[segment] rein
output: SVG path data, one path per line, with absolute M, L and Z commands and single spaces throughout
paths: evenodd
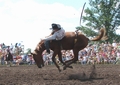
M 78 28 L 75 32 L 76 36 L 75 34 L 75 38 L 74 45 L 77 41 L 77 38 L 79 29 Z M 80 18 L 80 27 L 81 25 L 81 21 L 83 12 L 86 2 L 85 2 L 83 6 Z
M 80 18 L 80 25 L 81 27 L 81 22 L 82 16 L 84 9 L 84 8 L 86 4 L 86 1 L 83 6 Z M 79 30 L 78 28 L 75 32 L 79 31 Z

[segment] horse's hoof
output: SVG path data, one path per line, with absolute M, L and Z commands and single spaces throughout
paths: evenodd
M 71 67 L 70 65 L 69 68 L 73 69 L 72 65 Z
M 38 68 L 42 68 L 42 66 L 38 66 Z
M 65 67 L 64 65 L 63 70 L 66 70 L 66 66 Z
M 44 65 L 41 66 L 44 67 Z
M 62 69 L 58 68 L 59 72 L 61 72 L 61 70 Z
M 61 72 L 60 68 L 59 71 L 60 72 Z

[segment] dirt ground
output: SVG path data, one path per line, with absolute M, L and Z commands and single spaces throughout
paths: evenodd
M 95 65 L 95 69 L 93 65 L 85 65 L 73 64 L 73 69 L 68 68 L 65 70 L 61 72 L 60 73 L 54 65 L 46 66 L 41 69 L 37 68 L 37 66 L 35 65 L 30 66 L 24 65 L 9 67 L 4 66 L 0 66 L 0 85 L 120 85 L 120 65 L 111 65 L 113 64 L 105 65 Z M 61 68 L 62 70 L 62 65 Z

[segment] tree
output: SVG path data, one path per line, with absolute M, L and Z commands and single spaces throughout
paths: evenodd
M 31 48 L 28 48 L 26 53 L 29 54 L 31 54 Z
M 104 26 L 106 29 L 106 35 L 107 35 L 109 39 L 107 40 L 110 42 L 114 41 L 112 40 L 120 41 L 120 35 L 117 35 L 116 32 L 117 28 L 118 30 L 118 26 L 120 26 L 120 5 L 119 0 L 89 0 L 89 3 L 91 7 L 86 9 L 85 10 L 86 15 L 84 16 L 83 17 L 83 22 L 87 23 L 86 24 L 86 26 L 78 27 L 75 29 L 79 29 L 86 34 L 88 35 L 86 36 L 92 36 L 92 37 L 96 35 L 96 32 L 92 30 L 100 30 L 101 26 Z

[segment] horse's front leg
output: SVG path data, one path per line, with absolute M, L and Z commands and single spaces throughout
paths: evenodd
M 60 66 L 58 65 L 55 59 L 55 56 L 58 54 L 56 53 L 58 52 L 54 51 L 52 58 L 53 63 L 55 64 L 59 71 L 60 73 L 61 71 Z

